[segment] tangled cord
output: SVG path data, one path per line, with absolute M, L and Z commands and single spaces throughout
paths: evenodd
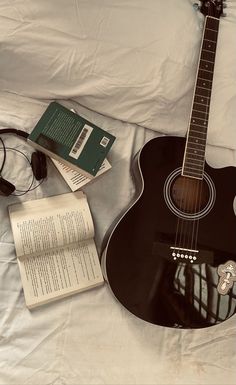
M 2 143 L 2 148 L 0 148 L 1 151 L 3 151 L 3 158 L 2 163 L 0 169 L 0 177 L 1 175 L 5 165 L 6 160 L 6 156 L 7 150 L 21 154 L 27 161 L 31 168 L 31 163 L 28 157 L 21 151 L 17 149 L 10 147 L 6 147 L 4 142 L 0 136 L 1 145 Z M 34 175 L 32 175 L 32 178 L 29 186 L 27 190 L 14 189 L 14 190 L 19 193 L 13 193 L 10 195 L 17 196 L 21 196 L 26 194 L 30 191 L 32 191 L 39 187 L 42 183 L 44 180 L 43 178 L 36 186 L 32 187 L 34 183 L 35 179 Z

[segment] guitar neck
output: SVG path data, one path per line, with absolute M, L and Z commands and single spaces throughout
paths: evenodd
M 206 144 L 211 95 L 214 69 L 216 50 L 219 26 L 219 19 L 207 16 L 205 22 L 198 68 L 194 94 L 192 108 L 186 142 L 185 153 L 182 170 L 182 175 L 199 179 L 203 178 L 205 159 Z

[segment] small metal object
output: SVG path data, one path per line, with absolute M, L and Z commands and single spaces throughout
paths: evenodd
M 230 260 L 231 261 L 228 261 L 224 264 L 218 266 L 218 270 L 219 280 L 217 288 L 218 292 L 222 295 L 226 295 L 233 285 L 236 280 L 236 264 L 235 262 Z

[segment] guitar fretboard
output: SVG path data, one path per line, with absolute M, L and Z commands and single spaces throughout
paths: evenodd
M 205 24 L 199 62 L 191 115 L 187 138 L 186 142 L 185 153 L 182 170 L 182 175 L 200 179 L 202 179 L 204 170 L 207 133 L 212 85 L 215 60 L 216 49 L 219 26 L 219 19 L 207 16 L 205 20 Z

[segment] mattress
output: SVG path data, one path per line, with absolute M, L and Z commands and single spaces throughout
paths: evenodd
M 50 102 L 54 99 L 115 135 L 116 139 L 108 158 L 113 168 L 82 188 L 87 195 L 95 226 L 97 250 L 101 256 L 104 238 L 109 228 L 133 198 L 136 189 L 132 176 L 132 165 L 135 154 L 151 139 L 165 135 L 185 136 L 188 125 L 202 33 L 204 17 L 193 5 L 193 1 L 113 0 L 109 1 L 57 0 L 36 2 L 32 0 L 2 0 L 0 6 L 0 128 L 12 127 L 30 132 Z M 26 309 L 7 208 L 9 204 L 69 192 L 69 188 L 52 163 L 48 159 L 48 177 L 41 185 L 23 196 L 0 197 L 0 291 L 1 295 L 0 346 L 0 384 L 53 384 L 57 385 L 88 384 L 236 384 L 236 339 L 235 316 L 214 327 L 196 330 L 184 330 L 161 327 L 141 320 L 129 312 L 115 299 L 108 285 L 60 300 L 32 311 Z M 236 164 L 235 110 L 236 92 L 235 58 L 236 26 L 236 0 L 228 2 L 227 17 L 221 18 L 211 105 L 206 158 L 209 164 L 217 168 Z M 28 188 L 32 172 L 24 157 L 8 149 L 3 176 L 23 190 Z M 20 150 L 29 157 L 32 150 L 24 140 L 11 135 L 2 135 L 5 145 Z

